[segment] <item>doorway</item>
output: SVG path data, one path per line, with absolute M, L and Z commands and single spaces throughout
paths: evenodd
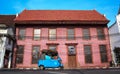
M 73 69 L 77 67 L 76 54 L 76 49 L 74 45 L 68 45 L 68 67 L 71 69 Z

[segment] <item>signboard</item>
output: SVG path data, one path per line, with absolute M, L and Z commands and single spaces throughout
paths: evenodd
M 0 34 L 7 34 L 7 30 L 0 29 Z

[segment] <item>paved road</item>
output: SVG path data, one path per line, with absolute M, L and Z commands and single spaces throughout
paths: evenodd
M 79 69 L 75 70 L 43 70 L 45 71 L 41 70 L 0 70 L 0 74 L 120 74 L 120 68 L 118 69 L 119 68 L 115 69 L 117 68 L 113 69 L 81 69 L 77 70 Z

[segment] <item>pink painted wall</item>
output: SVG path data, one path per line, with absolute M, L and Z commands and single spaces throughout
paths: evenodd
M 55 41 L 49 41 L 48 38 L 42 39 L 39 41 L 35 41 L 31 38 L 26 38 L 25 40 L 21 41 L 17 40 L 17 45 L 25 45 L 24 54 L 24 59 L 23 64 L 17 64 L 16 67 L 37 67 L 37 64 L 31 64 L 32 60 L 32 45 L 40 45 L 40 50 L 45 49 L 47 49 L 48 48 L 46 44 L 47 43 L 59 43 L 58 48 L 57 46 L 57 50 L 59 54 L 62 59 L 62 63 L 64 64 L 65 68 L 68 68 L 68 62 L 67 47 L 65 44 L 66 43 L 79 43 L 76 45 L 77 59 L 77 67 L 80 68 L 95 67 L 100 67 L 109 66 L 109 62 L 110 60 L 111 62 L 111 58 L 109 40 L 108 36 L 106 36 L 106 39 L 104 40 L 98 40 L 96 36 L 96 38 L 91 38 L 91 40 L 84 40 L 81 38 L 76 38 L 75 40 L 69 41 L 68 42 L 67 38 L 62 39 L 58 39 Z M 86 64 L 84 58 L 84 45 L 91 45 L 92 47 L 92 51 L 93 63 L 91 64 Z M 100 59 L 99 46 L 101 44 L 103 44 L 107 46 L 108 62 L 108 63 L 101 63 Z M 66 37 L 67 33 L 67 28 L 65 27 L 60 27 L 62 28 L 57 28 L 57 37 Z M 80 27 L 76 27 L 75 30 L 75 36 L 78 37 L 82 37 L 82 28 Z M 27 28 L 26 29 L 26 36 L 33 36 L 33 28 L 31 27 Z M 41 28 L 42 32 L 41 36 L 46 37 L 48 37 L 48 30 L 50 29 L 46 28 Z M 91 27 L 90 30 L 90 35 L 93 36 L 93 35 L 97 36 L 97 32 L 96 27 Z M 104 28 L 104 31 L 106 35 L 108 35 L 108 30 L 105 26 Z M 18 27 L 16 30 L 16 35 L 18 35 Z

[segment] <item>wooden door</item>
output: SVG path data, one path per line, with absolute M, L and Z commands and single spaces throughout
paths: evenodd
M 68 45 L 68 67 L 71 69 L 73 69 L 77 67 L 76 56 L 76 50 L 75 45 Z
M 73 69 L 77 67 L 76 60 L 76 55 L 68 55 L 68 67 L 71 69 Z

